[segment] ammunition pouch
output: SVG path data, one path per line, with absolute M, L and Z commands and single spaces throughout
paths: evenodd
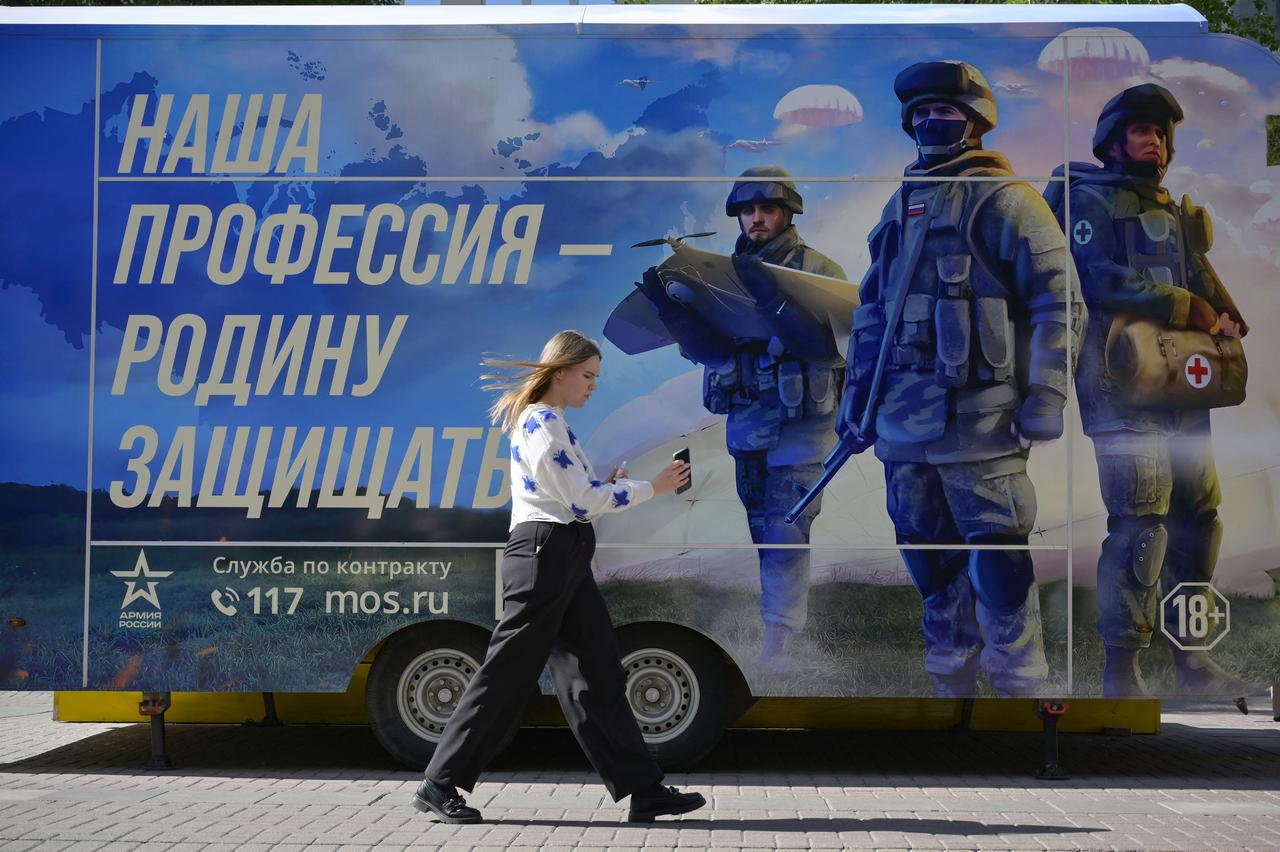
M 1240 405 L 1244 400 L 1248 369 L 1241 341 L 1227 336 L 1217 336 L 1193 329 L 1174 329 L 1156 320 L 1122 315 L 1113 319 L 1105 347 L 1106 373 L 1129 406 L 1141 408 L 1179 409 L 1207 409 Z
M 970 354 L 972 350 L 973 321 L 972 314 L 972 290 L 970 280 L 972 257 L 967 254 L 938 256 L 936 260 L 940 296 L 934 307 L 933 323 L 936 330 L 936 376 L 939 386 L 950 388 L 965 388 L 970 383 Z
M 814 365 L 792 359 L 778 360 L 767 353 L 741 348 L 724 364 L 704 368 L 703 404 L 712 414 L 728 414 L 736 407 L 741 407 L 760 399 L 768 399 L 775 388 L 784 420 L 793 420 L 811 416 L 828 414 L 835 410 L 837 395 L 835 373 L 831 367 Z
M 934 296 L 921 293 L 911 293 L 906 296 L 896 334 L 888 354 L 890 367 L 904 369 L 921 369 L 933 367 L 933 312 Z
M 748 390 L 748 395 L 753 398 L 764 398 L 778 386 L 778 374 L 777 370 L 778 364 L 774 357 L 766 352 L 756 355 L 754 361 L 752 388 Z
M 896 342 L 902 345 L 927 349 L 933 341 L 934 304 L 935 300 L 932 295 L 921 293 L 911 293 L 906 296 Z
M 1193 254 L 1207 254 L 1213 243 L 1213 233 L 1212 222 L 1207 211 L 1202 207 L 1194 204 L 1189 195 L 1183 195 L 1180 205 L 1186 246 L 1188 251 Z
M 784 361 L 777 364 L 777 388 L 784 419 L 791 420 L 804 416 L 805 382 L 801 362 L 791 361 Z
M 1014 330 L 1008 316 L 1007 302 L 1003 298 L 983 297 L 975 300 L 975 309 L 980 347 L 985 362 L 991 368 L 993 381 L 998 382 L 1006 381 L 1013 375 L 1015 351 Z
M 737 352 L 723 364 L 715 367 L 708 365 L 704 370 L 703 400 L 705 408 L 712 414 L 727 414 L 731 410 L 734 399 L 742 392 L 742 387 Z
M 806 375 L 808 386 L 808 395 L 806 401 L 806 414 L 811 415 L 825 415 L 834 411 L 836 406 L 838 385 L 835 371 L 828 367 L 809 365 L 806 371 Z
M 1140 213 L 1137 217 L 1138 223 L 1146 237 L 1152 243 L 1158 245 L 1168 242 L 1172 234 L 1176 231 L 1177 223 L 1173 216 L 1163 208 L 1154 208 Z
M 835 409 L 837 396 L 834 371 L 830 367 L 808 364 L 798 361 L 782 361 L 777 364 L 777 387 L 784 420 L 792 420 L 829 414 Z
M 970 300 L 961 298 L 942 298 L 937 300 L 935 307 L 935 322 L 937 330 L 937 358 L 936 373 L 939 384 L 945 387 L 957 388 L 967 386 L 969 378 L 969 355 L 971 348 Z

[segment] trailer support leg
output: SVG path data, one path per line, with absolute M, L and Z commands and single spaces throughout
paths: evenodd
M 1040 780 L 1065 780 L 1070 777 L 1060 767 L 1058 753 L 1058 736 L 1057 727 L 1059 718 L 1067 712 L 1069 705 L 1063 701 L 1037 699 L 1035 703 L 1037 716 L 1043 721 L 1043 766 L 1036 776 Z
M 147 768 L 152 770 L 172 769 L 172 764 L 167 754 L 164 723 L 164 714 L 171 704 L 171 696 L 169 692 L 148 692 L 143 694 L 139 707 L 139 714 L 150 718 L 150 737 L 151 753 Z
M 971 698 L 962 699 L 960 720 L 953 730 L 963 732 L 968 732 L 971 728 L 972 718 L 974 707 L 975 699 Z
M 263 699 L 265 716 L 259 724 L 260 727 L 280 727 L 284 725 L 278 716 L 273 692 L 263 692 Z

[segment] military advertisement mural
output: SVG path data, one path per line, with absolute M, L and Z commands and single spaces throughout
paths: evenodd
M 571 422 L 594 467 L 651 479 L 684 446 L 693 457 L 693 488 L 675 498 L 596 518 L 598 576 L 617 624 L 682 624 L 722 649 L 755 696 L 1241 696 L 1280 679 L 1280 343 L 1280 175 L 1267 161 L 1267 125 L 1280 110 L 1280 64 L 1258 46 L 1131 10 L 1125 22 L 969 23 L 642 23 L 640 16 L 475 18 L 433 26 L 1 26 L 0 159 L 0 342 L 6 363 L 0 424 L 0 689 L 343 691 L 359 661 L 400 628 L 429 620 L 493 627 L 511 493 L 510 440 L 488 420 L 481 359 L 533 357 L 554 331 L 572 327 L 602 343 L 600 388 Z

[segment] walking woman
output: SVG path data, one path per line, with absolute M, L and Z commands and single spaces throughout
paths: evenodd
M 565 419 L 565 408 L 581 408 L 595 389 L 601 361 L 599 345 L 575 331 L 561 331 L 546 344 L 537 362 L 485 360 L 485 364 L 509 373 L 482 377 L 493 382 L 485 388 L 503 392 L 489 414 L 511 437 L 512 518 L 502 565 L 504 608 L 481 667 L 468 686 L 442 736 L 413 800 L 414 807 L 447 823 L 479 823 L 480 811 L 468 806 L 456 788 L 471 790 L 479 774 L 514 726 L 545 663 L 549 663 L 557 695 L 572 732 L 615 801 L 631 795 L 629 821 L 650 822 L 657 816 L 686 813 L 705 805 L 704 796 L 661 785 L 664 773 L 650 756 L 625 695 L 625 680 L 613 628 L 590 568 L 595 542 L 591 518 L 625 509 L 674 490 L 690 477 L 687 463 L 673 462 L 651 482 L 626 479 L 626 470 L 616 468 L 606 480 L 597 479 L 582 448 Z

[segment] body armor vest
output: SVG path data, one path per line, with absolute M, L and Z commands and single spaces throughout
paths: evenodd
M 1188 286 L 1187 261 L 1177 208 L 1171 204 L 1146 210 L 1133 217 L 1116 220 L 1118 243 L 1124 247 L 1127 264 L 1159 283 L 1184 289 Z
M 1014 359 L 1013 333 L 1004 286 L 995 280 L 973 250 L 968 233 L 975 209 L 997 185 L 955 182 L 908 189 L 901 221 L 904 248 L 919 238 L 925 241 L 914 269 L 895 273 L 895 281 L 909 275 L 902 317 L 890 355 L 890 369 L 932 372 L 941 387 L 960 388 L 1006 381 L 1013 375 Z M 904 250 L 896 262 L 903 262 Z

